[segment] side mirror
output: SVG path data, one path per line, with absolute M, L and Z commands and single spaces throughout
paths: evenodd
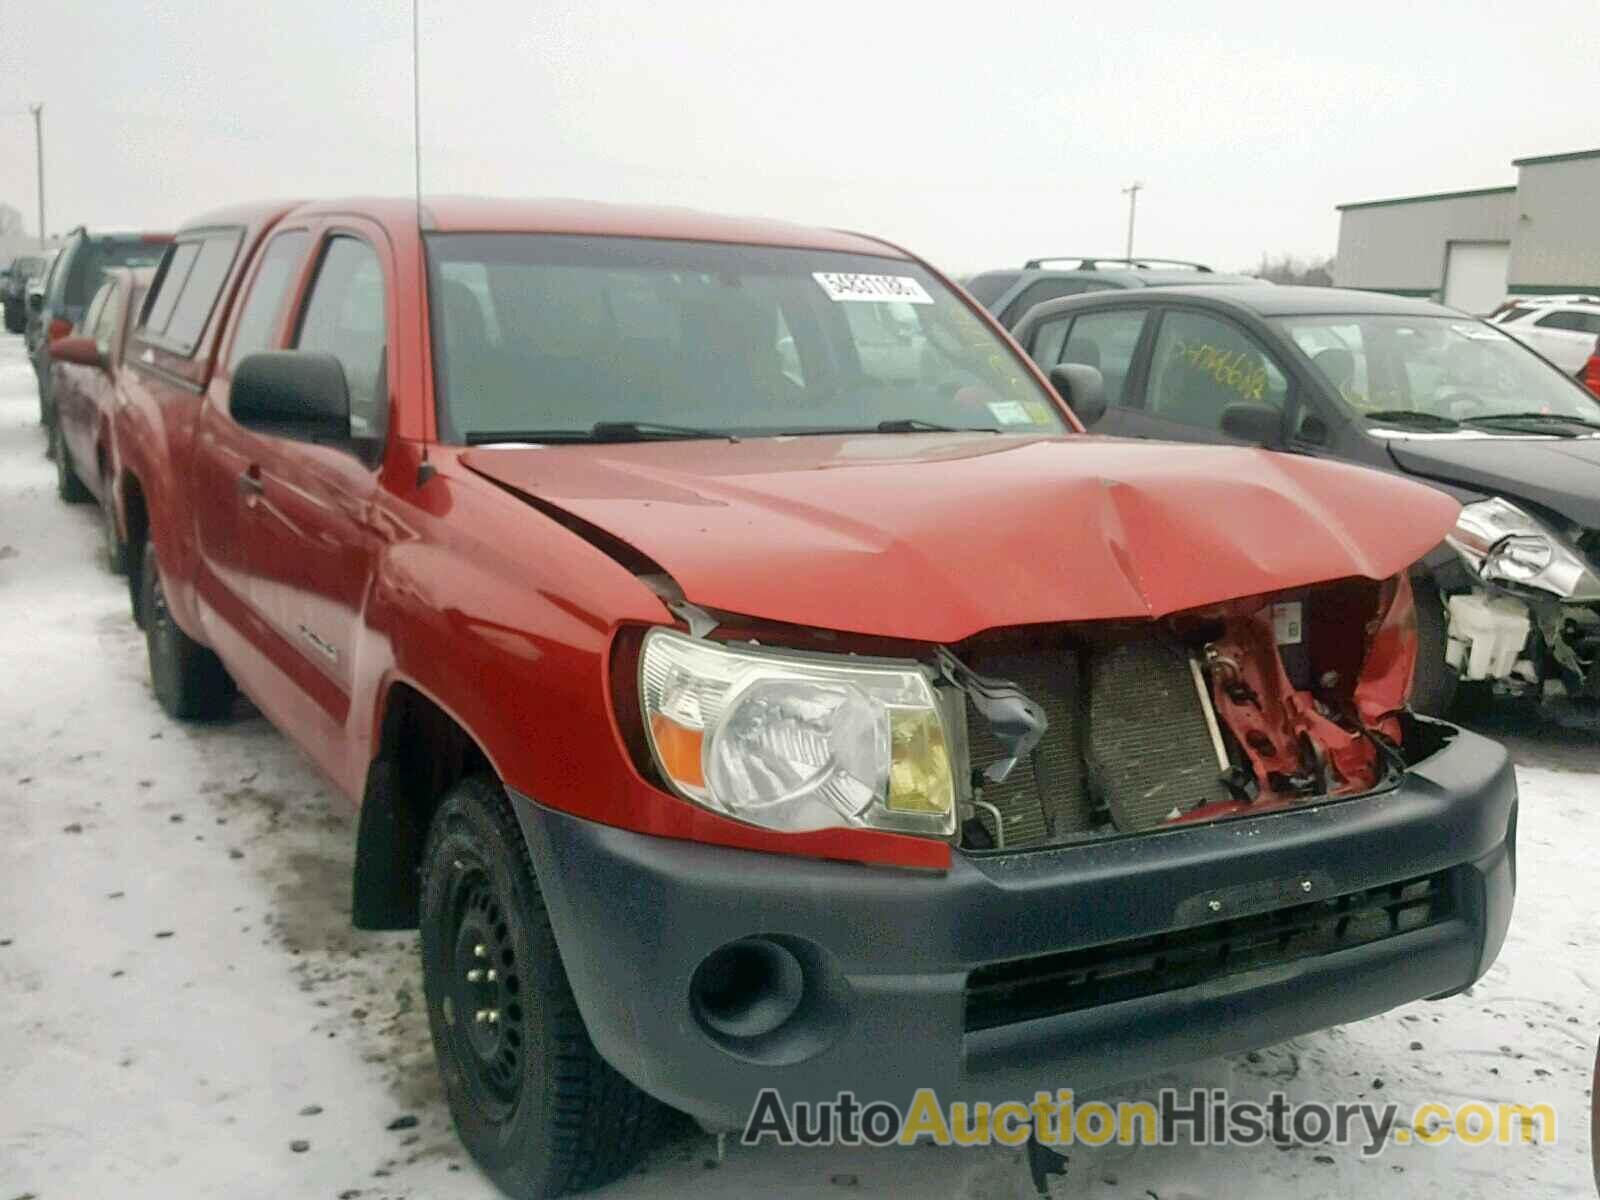
M 42 313 L 44 304 L 44 299 L 42 291 L 30 291 L 27 296 L 27 307 L 29 314 L 38 315 Z
M 300 441 L 347 444 L 351 439 L 349 390 L 341 362 L 331 354 L 302 351 L 270 351 L 247 355 L 234 371 L 229 401 L 230 415 L 239 425 L 272 436 Z
M 50 350 L 51 358 L 55 361 L 103 369 L 108 365 L 94 338 L 86 336 L 67 336 L 51 343 Z
M 1268 405 L 1251 403 L 1233 403 L 1223 409 L 1220 420 L 1221 431 L 1236 439 L 1254 444 L 1272 447 L 1280 445 L 1282 437 L 1283 415 L 1279 410 Z
M 1105 413 L 1107 408 L 1103 375 L 1099 369 L 1084 364 L 1062 363 L 1050 369 L 1049 378 L 1053 387 L 1086 428 L 1092 427 Z

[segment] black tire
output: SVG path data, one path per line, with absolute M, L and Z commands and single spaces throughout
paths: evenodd
M 494 778 L 479 776 L 462 780 L 446 795 L 433 819 L 421 869 L 421 945 L 430 1028 L 446 1095 L 460 1140 L 484 1172 L 515 1200 L 552 1197 L 601 1185 L 622 1175 L 660 1134 L 672 1111 L 637 1089 L 598 1056 L 582 1020 L 568 982 L 525 843 L 503 788 Z
M 1411 709 L 1425 716 L 1443 718 L 1453 706 L 1459 684 L 1459 675 L 1446 661 L 1447 621 L 1444 601 L 1432 579 L 1419 573 L 1413 573 L 1412 582 L 1418 630 L 1418 652 L 1412 680 Z
M 231 711 L 237 687 L 213 651 L 190 638 L 174 621 L 167 607 L 154 545 L 147 544 L 143 554 L 141 608 L 143 613 L 152 686 L 160 706 L 172 717 L 187 720 L 218 719 Z
M 92 499 L 92 495 L 82 482 L 71 463 L 70 454 L 64 444 L 59 424 L 52 424 L 49 429 L 50 454 L 54 461 L 56 469 L 58 496 L 66 503 L 82 503 Z
M 25 314 L 22 306 L 7 302 L 4 307 L 4 326 L 6 331 L 13 334 L 22 333 L 25 327 Z
M 127 546 L 118 533 L 115 516 L 114 501 L 112 497 L 110 484 L 108 482 L 101 505 L 101 513 L 103 544 L 107 568 L 114 575 L 122 576 L 128 573 L 129 552 Z

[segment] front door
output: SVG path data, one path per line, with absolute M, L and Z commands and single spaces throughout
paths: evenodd
M 392 264 L 388 243 L 377 228 L 344 223 L 320 234 L 313 277 L 289 326 L 291 347 L 333 354 L 342 363 L 351 401 L 351 442 L 342 447 L 263 437 L 248 470 L 254 471 L 253 496 L 244 543 L 255 609 L 276 635 L 271 641 L 274 662 L 303 701 L 277 720 L 337 778 L 344 778 L 343 748 L 366 602 L 383 539 L 373 521 L 377 466 L 386 437 L 389 409 L 388 333 Z

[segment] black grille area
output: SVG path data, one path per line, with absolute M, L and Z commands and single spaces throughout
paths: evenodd
M 1085 785 L 1080 745 L 1080 724 L 1077 713 L 1080 670 L 1078 652 L 1070 649 L 1050 652 L 994 655 L 975 661 L 974 670 L 1013 682 L 1044 709 L 1050 726 L 1028 763 L 1019 763 L 1003 783 L 984 785 L 980 799 L 997 809 L 1004 826 L 1003 847 L 1013 849 L 1047 844 L 1052 838 L 1090 830 L 1093 816 Z M 1004 755 L 986 722 L 969 703 L 967 711 L 969 750 L 972 768 L 978 773 Z M 979 806 L 977 816 L 994 839 L 994 814 Z
M 1177 990 L 1267 966 L 1306 959 L 1375 942 L 1438 924 L 1455 915 L 1455 890 L 1449 871 L 1254 915 L 1123 942 L 983 967 L 970 973 L 966 991 L 966 1031 L 976 1031 Z

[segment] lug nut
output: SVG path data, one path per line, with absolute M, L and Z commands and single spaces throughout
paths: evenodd
M 495 1009 L 480 1009 L 475 1013 L 475 1018 L 478 1023 L 482 1023 L 493 1024 L 498 1022 L 499 1018 L 499 1011 Z
M 1302 891 L 1308 893 L 1313 890 L 1313 883 L 1309 880 L 1303 880 L 1300 886 Z
M 482 981 L 485 972 L 481 969 L 475 968 L 467 971 L 466 978 L 469 983 L 476 983 Z
M 487 947 L 483 944 L 479 943 L 474 946 L 473 952 L 475 957 L 480 958 L 487 958 Z
M 1208 907 L 1211 912 L 1219 912 L 1222 908 L 1222 901 L 1215 899 L 1208 901 Z

